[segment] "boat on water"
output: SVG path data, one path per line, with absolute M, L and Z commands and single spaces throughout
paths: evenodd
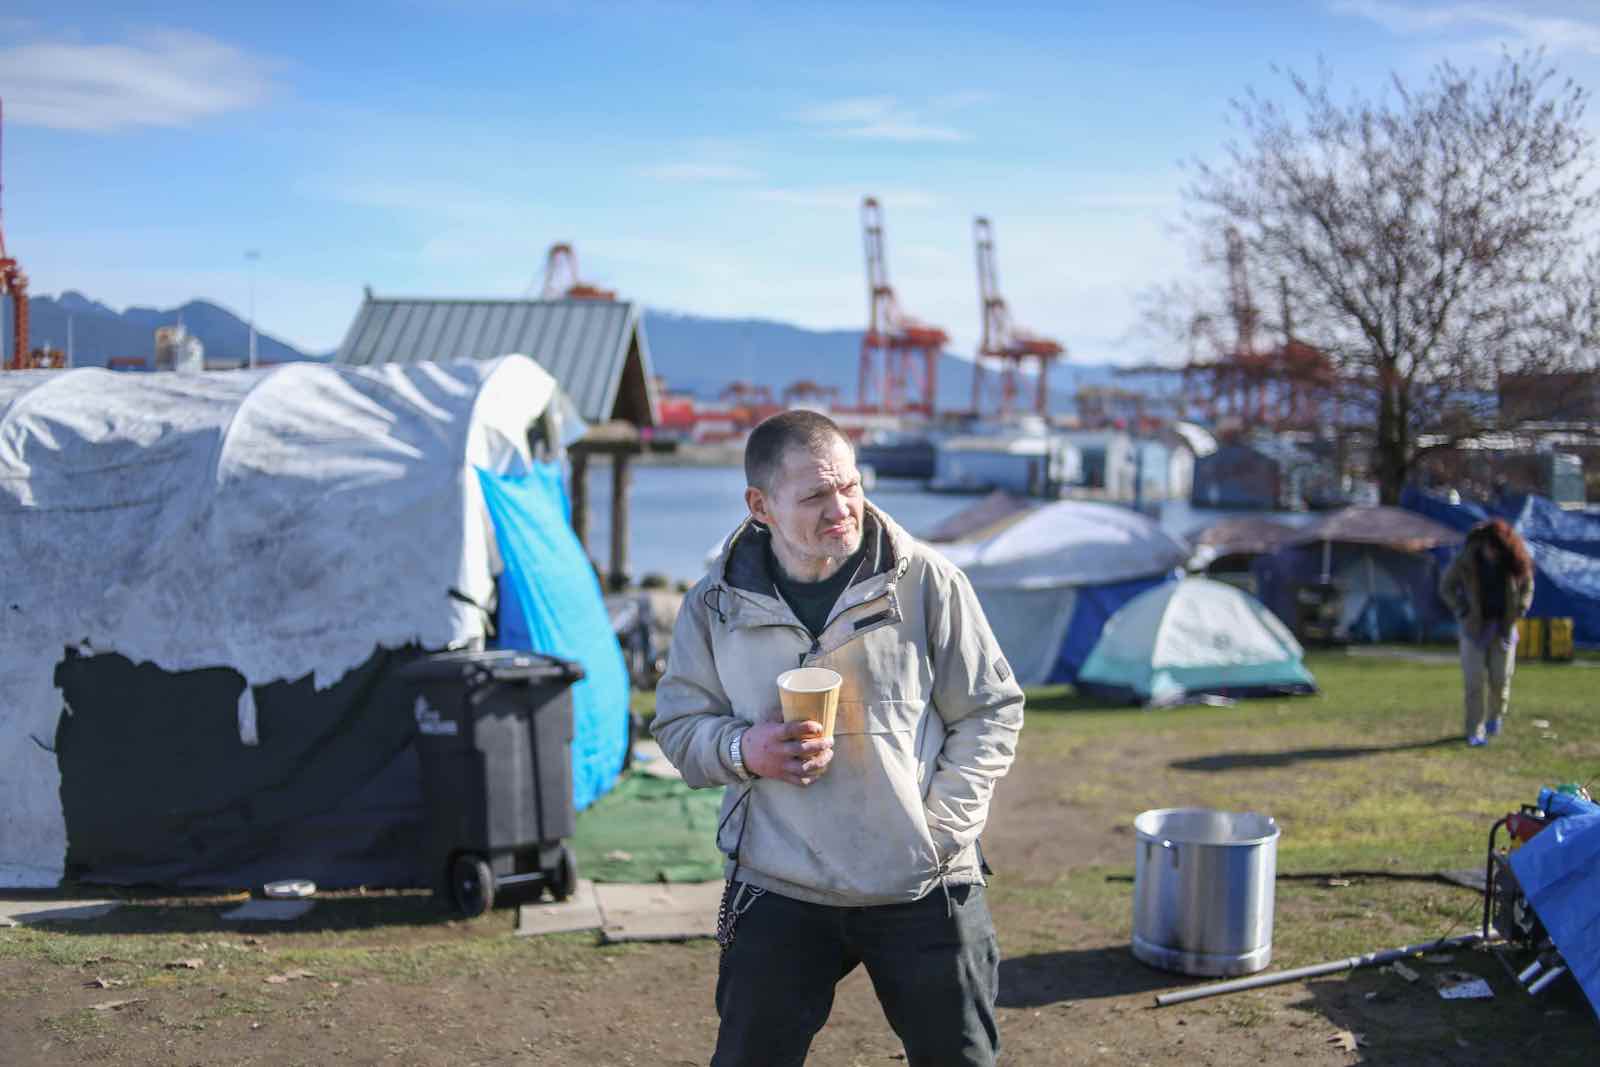
M 906 431 L 885 431 L 867 437 L 857 446 L 856 455 L 858 464 L 870 467 L 878 477 L 926 481 L 934 476 L 938 443 L 936 436 L 928 432 Z

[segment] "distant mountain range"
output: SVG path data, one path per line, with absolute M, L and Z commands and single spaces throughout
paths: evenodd
M 206 300 L 193 300 L 181 306 L 164 310 L 134 306 L 120 313 L 77 292 L 68 290 L 58 297 L 38 296 L 30 298 L 30 335 L 33 346 L 49 345 L 63 350 L 67 349 L 69 317 L 71 321 L 73 359 L 77 366 L 106 366 L 111 358 L 125 357 L 153 361 L 155 328 L 180 323 L 203 344 L 208 362 L 244 362 L 248 354 L 248 324 L 229 311 Z M 261 362 L 328 361 L 334 353 L 306 353 L 268 334 L 257 332 L 257 355 Z
M 769 387 L 778 399 L 787 385 L 804 378 L 838 389 L 841 403 L 857 403 L 861 330 L 816 331 L 774 321 L 715 319 L 659 312 L 646 312 L 645 326 L 655 372 L 673 389 L 713 400 L 731 380 L 744 380 Z M 1114 385 L 1119 381 L 1117 366 L 1106 363 L 1083 364 L 1064 361 L 1050 371 L 1051 410 L 1071 410 L 1079 387 Z M 973 361 L 945 353 L 937 368 L 937 404 L 940 409 L 963 409 L 971 407 Z M 1025 387 L 1031 400 L 1034 379 L 1029 377 Z
M 812 330 L 770 320 L 710 318 L 647 310 L 644 322 L 654 369 L 672 389 L 714 400 L 731 381 L 743 380 L 770 388 L 776 398 L 794 381 L 808 379 L 837 389 L 841 403 L 857 402 L 860 330 Z M 74 360 L 78 366 L 105 366 L 112 357 L 153 358 L 155 328 L 180 322 L 203 343 L 208 362 L 244 362 L 248 350 L 248 325 L 236 315 L 210 301 L 196 300 L 168 310 L 134 306 L 120 313 L 73 290 L 56 297 L 40 296 L 30 299 L 32 344 L 66 348 L 69 316 L 72 322 Z M 1119 380 L 1115 364 L 1068 362 L 1051 369 L 1052 410 L 1072 410 L 1075 393 L 1084 386 L 1115 386 Z M 938 366 L 938 406 L 945 409 L 970 407 L 973 362 L 946 353 Z M 308 353 L 265 333 L 257 333 L 258 357 L 262 362 L 328 361 L 335 353 Z

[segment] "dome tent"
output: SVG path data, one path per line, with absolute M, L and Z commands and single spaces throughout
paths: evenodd
M 540 421 L 554 435 L 561 397 L 553 378 L 526 356 L 506 356 L 477 362 L 353 368 L 311 364 L 204 374 L 119 374 L 95 368 L 0 375 L 0 543 L 27 565 L 2 564 L 7 640 L 0 644 L 0 887 L 48 887 L 67 877 L 89 882 L 238 887 L 294 872 L 326 886 L 419 884 L 414 843 L 422 810 L 412 707 L 394 669 L 423 650 L 480 646 L 488 639 L 496 590 L 536 573 L 502 529 L 539 520 L 527 507 L 491 509 L 486 499 L 496 487 L 527 488 L 540 478 L 528 434 Z M 597 586 L 567 598 L 566 629 L 609 644 L 612 659 L 585 659 L 590 682 L 612 678 L 595 723 L 613 778 L 627 749 L 626 676 Z
M 1130 600 L 1109 620 L 1078 676 L 1079 689 L 1155 704 L 1177 703 L 1193 694 L 1243 696 L 1314 692 L 1316 684 L 1301 662 L 1303 651 L 1291 633 L 1265 606 L 1231 585 L 1209 579 L 1193 577 L 1157 586 Z

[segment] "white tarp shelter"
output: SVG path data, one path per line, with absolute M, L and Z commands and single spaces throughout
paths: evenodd
M 967 574 L 1013 670 L 1024 684 L 1075 680 L 1076 670 L 1088 655 L 1106 619 L 1129 598 L 1155 583 L 1170 579 L 1190 553 L 1187 547 L 1151 520 L 1129 509 L 1097 503 L 1062 501 L 1038 508 L 1021 520 L 984 539 L 934 546 Z
M 0 374 L 0 786 L 0 887 L 54 886 L 62 877 L 67 838 L 54 738 L 67 710 L 52 675 L 65 653 L 114 654 L 173 673 L 225 666 L 244 676 L 237 711 L 238 744 L 256 744 L 255 687 L 309 676 L 319 692 L 374 656 L 375 648 L 460 646 L 485 637 L 484 606 L 493 601 L 496 548 L 474 467 L 514 475 L 531 462 L 528 430 L 558 396 L 555 380 L 528 357 L 512 355 L 479 362 L 350 368 L 304 363 L 259 370 L 196 374 L 127 374 L 96 369 Z

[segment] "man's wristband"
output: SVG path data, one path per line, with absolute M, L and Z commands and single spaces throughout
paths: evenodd
M 755 777 L 746 767 L 742 755 L 742 739 L 749 728 L 745 727 L 739 730 L 731 737 L 728 747 L 729 761 L 735 773 L 741 781 L 748 781 Z

